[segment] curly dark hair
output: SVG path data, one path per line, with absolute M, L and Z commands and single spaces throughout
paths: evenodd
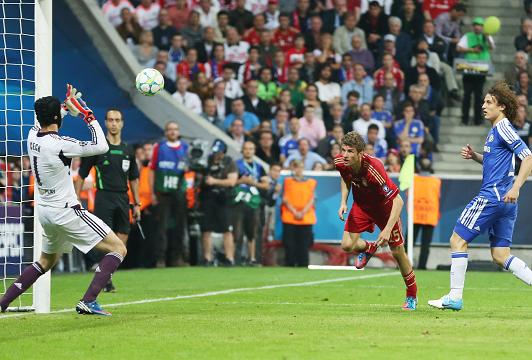
M 365 148 L 365 142 L 362 136 L 358 133 L 354 131 L 350 131 L 352 132 L 349 132 L 342 138 L 341 143 L 343 147 L 343 145 L 355 148 L 357 152 L 362 152 Z
M 517 116 L 517 112 L 519 105 L 517 97 L 515 93 L 508 83 L 504 81 L 499 81 L 489 89 L 486 93 L 493 96 L 496 100 L 498 105 L 504 106 L 503 112 L 507 119 L 511 122 L 515 120 Z

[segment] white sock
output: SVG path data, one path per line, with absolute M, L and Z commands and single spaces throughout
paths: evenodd
M 468 261 L 468 254 L 465 252 L 452 252 L 451 256 L 451 260 L 450 281 L 451 289 L 449 295 L 453 300 L 457 300 L 462 299 L 465 279 L 465 274 L 467 269 Z
M 532 285 L 532 271 L 525 262 L 515 256 L 511 255 L 504 263 L 504 269 L 511 271 L 516 277 L 524 282 L 528 285 Z

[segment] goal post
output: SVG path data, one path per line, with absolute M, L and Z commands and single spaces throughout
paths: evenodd
M 35 5 L 35 99 L 52 94 L 52 0 L 38 0 Z M 33 305 L 36 313 L 50 313 L 51 271 L 48 271 L 35 282 L 33 293 Z M 38 220 L 37 211 L 37 207 L 35 207 L 34 218 L 34 242 L 33 255 L 34 261 L 38 260 L 40 256 L 42 247 L 42 228 Z
M 29 130 L 36 122 L 33 105 L 36 98 L 52 94 L 52 0 L 0 0 L 0 236 L 0 295 L 4 294 L 7 289 L 26 267 L 39 258 L 41 252 L 42 230 L 37 218 L 31 195 L 33 190 L 26 142 Z M 47 273 L 36 282 L 33 287 L 13 302 L 8 310 L 13 311 L 35 311 L 41 313 L 50 312 L 50 273 Z

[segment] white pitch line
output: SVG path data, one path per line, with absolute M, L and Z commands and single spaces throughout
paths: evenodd
M 115 307 L 161 302 L 172 301 L 184 299 L 199 298 L 230 294 L 242 292 L 256 291 L 292 287 L 300 287 L 348 281 L 353 281 L 390 276 L 400 274 L 396 271 L 394 272 L 390 272 L 352 277 L 345 277 L 321 280 L 296 283 L 283 284 L 267 285 L 258 287 L 238 288 L 215 291 L 186 295 L 180 295 L 173 297 L 156 298 L 110 304 L 103 304 L 102 306 L 106 308 Z M 32 315 L 34 313 L 15 313 L 17 314 L 5 315 L 1 315 L 0 319 L 11 318 Z M 62 313 L 73 312 L 75 311 L 71 308 L 66 309 L 51 311 L 50 314 L 57 314 Z
M 340 270 L 345 271 L 343 270 L 352 271 L 363 271 L 364 269 L 365 268 L 359 269 L 353 266 L 349 266 L 329 265 L 308 265 L 308 269 L 311 270 Z

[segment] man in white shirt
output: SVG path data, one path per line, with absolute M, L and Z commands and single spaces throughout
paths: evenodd
M 158 3 L 153 2 L 153 0 L 142 0 L 140 5 L 136 8 L 135 12 L 139 23 L 144 30 L 151 30 L 158 26 L 158 21 L 159 13 L 161 9 Z
M 200 23 L 202 27 L 212 27 L 214 28 L 217 24 L 217 9 L 214 8 L 211 3 L 211 0 L 200 0 L 199 5 L 195 10 L 200 14 Z
M 381 121 L 376 120 L 371 118 L 371 106 L 365 102 L 360 109 L 360 115 L 361 117 L 353 122 L 353 130 L 355 131 L 363 137 L 367 138 L 368 128 L 371 124 L 375 124 L 379 127 L 378 138 L 381 139 L 385 139 L 385 129 Z
M 249 45 L 246 41 L 241 41 L 237 30 L 233 27 L 227 27 L 226 37 L 227 41 L 225 45 L 225 60 L 230 63 L 234 63 L 243 64 L 247 61 L 248 55 Z
M 202 106 L 201 101 L 197 94 L 187 91 L 189 84 L 189 80 L 185 77 L 179 77 L 176 83 L 177 90 L 172 96 L 177 102 L 187 108 L 191 111 L 197 114 L 201 114 L 202 110 Z
M 119 26 L 122 23 L 121 12 L 123 8 L 128 8 L 133 13 L 135 9 L 129 0 L 107 0 L 103 5 L 102 10 L 105 16 L 111 24 L 115 27 Z
M 225 96 L 225 82 L 220 78 L 214 82 L 214 100 L 216 107 L 216 114 L 220 119 L 224 119 L 230 112 L 230 107 L 231 99 Z
M 264 27 L 269 30 L 272 31 L 276 30 L 279 26 L 279 20 L 278 20 L 280 13 L 278 6 L 279 4 L 278 0 L 269 0 L 268 2 L 267 9 L 264 13 L 264 15 L 266 19 L 266 23 Z
M 316 87 L 317 86 L 319 94 L 319 99 L 330 104 L 340 103 L 341 92 L 341 88 L 339 84 L 335 82 L 331 81 L 332 72 L 331 65 L 326 64 L 321 67 L 319 74 L 319 80 L 315 82 Z
M 235 78 L 235 72 L 231 64 L 224 64 L 223 69 L 222 77 L 225 84 L 225 96 L 230 99 L 234 99 L 242 97 L 244 94 L 240 84 Z

